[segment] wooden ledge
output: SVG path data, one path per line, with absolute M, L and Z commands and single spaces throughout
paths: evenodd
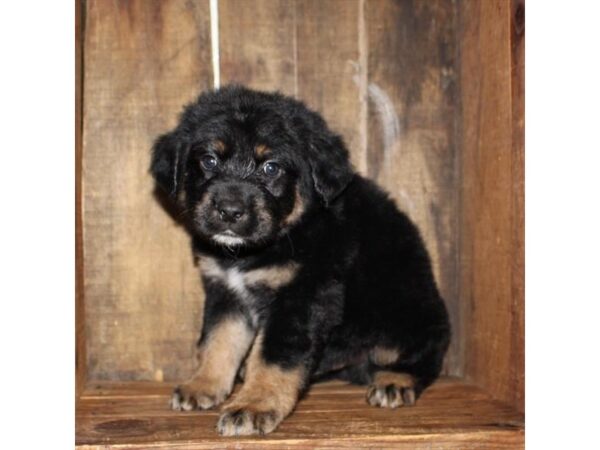
M 425 392 L 415 407 L 390 410 L 371 407 L 365 401 L 366 387 L 353 386 L 340 382 L 329 382 L 315 385 L 299 404 L 295 412 L 272 434 L 262 437 L 224 438 L 217 435 L 215 427 L 218 416 L 217 411 L 175 412 L 168 409 L 168 402 L 173 385 L 165 383 L 138 382 L 116 383 L 99 383 L 90 385 L 77 402 L 76 421 L 76 444 L 78 449 L 120 448 L 133 449 L 175 448 L 179 449 L 258 448 L 389 447 L 412 449 L 439 448 L 452 449 L 499 448 L 513 449 L 524 447 L 524 416 L 504 404 L 493 400 L 482 390 L 455 379 L 447 378 L 439 381 Z

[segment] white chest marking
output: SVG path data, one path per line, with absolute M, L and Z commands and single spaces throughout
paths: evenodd
M 235 268 L 231 268 L 223 271 L 223 280 L 229 288 L 243 297 L 246 298 L 250 297 L 250 294 L 247 289 L 247 283 L 243 274 L 239 270 Z
M 293 263 L 277 266 L 269 266 L 244 272 L 242 272 L 236 268 L 222 269 L 214 258 L 203 256 L 201 258 L 201 271 L 205 277 L 219 279 L 230 289 L 244 299 L 251 299 L 251 294 L 247 288 L 262 285 L 272 289 L 276 289 L 291 282 L 294 278 L 299 268 L 299 264 Z

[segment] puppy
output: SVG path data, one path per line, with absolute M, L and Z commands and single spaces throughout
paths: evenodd
M 198 345 L 199 366 L 192 380 L 176 389 L 170 403 L 174 410 L 209 409 L 224 403 L 216 429 L 224 436 L 270 433 L 291 413 L 299 398 L 311 382 L 329 375 L 369 386 L 366 395 L 369 405 L 388 408 L 413 405 L 423 390 L 438 377 L 451 335 L 447 313 L 433 276 L 429 257 L 416 227 L 375 184 L 353 172 L 345 145 L 320 116 L 292 98 L 232 86 L 204 94 L 186 107 L 176 129 L 158 138 L 153 148 L 151 171 L 158 185 L 182 208 L 190 229 L 194 252 L 198 256 L 206 296 L 204 321 Z M 242 368 L 245 382 L 235 397 L 227 399 Z

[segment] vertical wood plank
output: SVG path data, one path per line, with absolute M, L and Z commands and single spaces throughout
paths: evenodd
M 448 308 L 453 329 L 453 336 L 446 360 L 445 373 L 460 376 L 463 364 L 461 349 L 462 335 L 459 299 L 457 295 L 457 259 L 458 181 L 455 130 L 457 117 L 456 36 L 456 10 L 454 2 L 439 0 L 423 2 L 408 0 L 397 1 L 383 0 L 368 2 L 366 12 L 369 110 L 368 119 L 368 173 L 390 192 L 400 206 L 418 225 L 431 255 L 435 274 Z
M 299 0 L 295 2 L 297 22 L 297 62 L 298 85 L 297 96 L 311 108 L 321 113 L 333 130 L 342 135 L 350 151 L 352 163 L 359 172 L 366 175 L 366 129 L 360 125 L 366 124 L 366 97 L 363 86 L 366 82 L 366 67 L 361 67 L 360 41 L 361 11 L 364 2 L 357 0 Z
M 212 77 L 210 43 L 209 0 L 191 2 L 183 0 L 121 0 L 117 1 L 87 0 L 84 60 L 83 191 L 83 235 L 85 303 L 88 379 L 182 379 L 191 373 L 193 344 L 197 337 L 203 298 L 197 271 L 192 262 L 189 240 L 184 231 L 159 205 L 153 195 L 153 182 L 148 172 L 151 145 L 157 135 L 174 126 L 181 107 L 202 90 L 211 87 Z
M 83 54 L 82 50 L 83 26 L 82 15 L 83 9 L 82 0 L 75 0 L 75 133 L 75 259 L 76 263 L 75 272 L 75 337 L 76 347 L 75 351 L 76 389 L 76 395 L 79 397 L 83 391 L 86 379 L 85 325 L 85 320 L 83 290 L 83 237 L 82 214 L 82 134 L 82 84 Z
M 349 148 L 354 165 L 362 172 L 366 173 L 366 150 L 365 133 L 360 126 L 362 111 L 366 109 L 366 98 L 360 94 L 360 78 L 365 76 L 360 67 L 359 40 L 359 6 L 363 0 L 328 0 L 324 1 L 304 0 L 262 0 L 254 2 L 239 0 L 220 0 L 219 7 L 221 78 L 224 83 L 240 83 L 252 88 L 272 91 L 276 90 L 297 97 L 322 114 L 334 130 L 343 136 Z
M 525 408 L 525 269 L 525 207 L 524 176 L 525 162 L 524 158 L 525 144 L 525 6 L 525 0 L 512 0 L 511 23 L 511 50 L 512 54 L 511 67 L 512 125 L 512 176 L 513 180 L 512 227 L 513 244 L 512 251 L 512 309 L 513 315 L 511 335 L 511 364 L 510 383 L 513 384 L 511 402 L 518 410 L 524 412 Z
M 513 18 L 519 4 L 497 0 L 483 2 L 466 1 L 461 3 L 461 88 L 463 125 L 462 130 L 462 172 L 463 176 L 461 238 L 461 293 L 464 303 L 464 321 L 467 326 L 466 355 L 466 376 L 489 391 L 495 398 L 506 401 L 522 410 L 524 377 L 523 342 L 523 123 L 523 42 L 524 22 L 516 28 Z
M 295 95 L 297 91 L 295 17 L 294 2 L 287 0 L 219 0 L 220 65 L 222 85 L 230 83 L 238 83 L 255 89 L 272 91 L 278 90 L 287 95 Z

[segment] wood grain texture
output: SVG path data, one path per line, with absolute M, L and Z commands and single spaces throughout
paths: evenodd
M 457 171 L 458 151 L 456 147 L 457 105 L 456 9 L 454 3 L 443 0 L 422 2 L 407 0 L 399 1 L 384 0 L 368 3 L 366 11 L 369 110 L 368 119 L 368 174 L 392 194 L 400 207 L 412 218 L 419 228 L 432 258 L 434 272 L 447 305 L 453 330 L 453 336 L 446 360 L 445 373 L 459 375 L 463 366 L 461 347 L 462 340 L 459 299 L 457 293 L 458 206 L 459 180 Z
M 293 3 L 288 0 L 219 0 L 219 27 L 221 84 L 238 83 L 258 90 L 278 90 L 288 95 L 295 95 L 297 91 L 297 76 L 295 62 L 296 55 L 295 16 Z
M 352 162 L 362 173 L 366 173 L 366 150 L 365 131 L 360 121 L 366 122 L 366 96 L 360 93 L 360 78 L 367 75 L 360 67 L 359 12 L 364 2 L 357 0 L 328 0 L 324 1 L 310 0 L 264 0 L 253 2 L 241 0 L 221 0 L 219 4 L 219 20 L 221 75 L 222 84 L 240 83 L 253 88 L 272 91 L 277 90 L 300 99 L 322 114 L 334 130 L 343 136 L 350 150 Z
M 513 237 L 511 283 L 512 289 L 512 318 L 510 383 L 512 383 L 510 402 L 520 411 L 525 412 L 525 216 L 525 89 L 525 0 L 513 0 L 511 15 L 511 87 L 512 109 L 512 176 L 513 180 L 512 191 L 512 233 Z
M 217 435 L 215 429 L 218 413 L 213 411 L 183 413 L 172 411 L 167 407 L 172 385 L 150 383 L 102 384 L 89 387 L 77 406 L 76 435 L 77 448 L 196 448 L 340 448 L 389 447 L 409 449 L 428 449 L 433 448 L 456 449 L 501 448 L 510 449 L 524 448 L 523 416 L 500 403 L 492 400 L 482 391 L 447 378 L 438 382 L 426 392 L 415 407 L 392 410 L 370 407 L 365 400 L 366 388 L 333 382 L 316 385 L 299 404 L 295 412 L 273 433 L 264 437 L 222 438 Z
M 77 397 L 81 394 L 86 381 L 86 355 L 84 302 L 83 239 L 82 202 L 82 112 L 83 100 L 82 91 L 83 85 L 82 81 L 83 59 L 82 42 L 83 32 L 83 5 L 81 0 L 75 0 L 75 134 L 75 259 L 76 263 L 75 272 L 75 340 L 76 344 L 75 355 L 76 384 L 75 388 Z
M 84 59 L 83 206 L 85 315 L 88 379 L 180 379 L 188 376 L 192 371 L 193 345 L 198 336 L 202 302 L 199 277 L 193 263 L 188 239 L 183 230 L 161 207 L 153 196 L 154 184 L 148 172 L 151 146 L 156 136 L 174 126 L 182 105 L 211 85 L 209 1 L 161 0 L 147 1 L 143 0 L 119 1 L 87 0 Z
M 461 292 L 464 308 L 466 367 L 467 377 L 488 390 L 493 397 L 509 402 L 522 411 L 524 399 L 524 302 L 523 196 L 524 64 L 524 19 L 517 25 L 514 20 L 520 3 L 496 0 L 483 2 L 470 1 L 461 3 L 461 33 L 462 161 L 461 280 Z
M 338 0 L 299 0 L 294 3 L 296 21 L 297 81 L 297 97 L 313 109 L 321 113 L 334 131 L 343 136 L 351 155 L 351 160 L 356 169 L 362 174 L 366 174 L 367 159 L 366 146 L 366 67 L 361 66 L 361 23 L 364 2 L 357 0 L 347 0 L 342 3 Z

